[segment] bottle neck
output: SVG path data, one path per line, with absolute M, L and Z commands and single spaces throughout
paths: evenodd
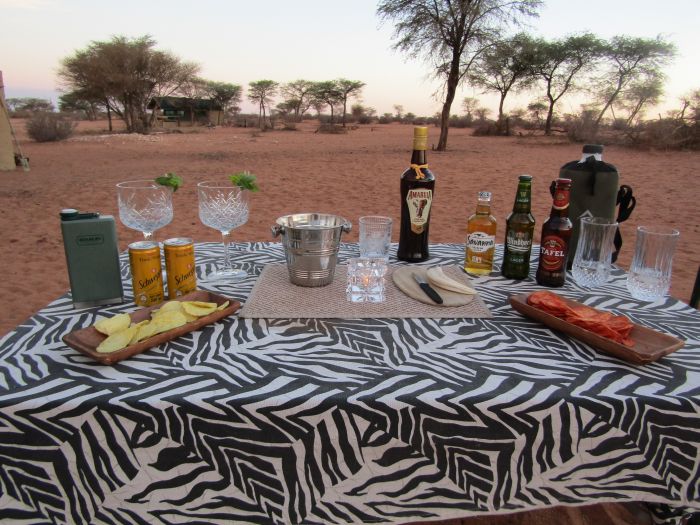
M 513 212 L 520 213 L 529 213 L 531 208 L 531 185 L 527 183 L 519 183 L 513 208 Z
M 412 153 L 411 160 L 411 164 L 423 165 L 427 164 L 426 150 L 414 149 Z
M 556 187 L 552 207 L 550 213 L 550 217 L 568 217 L 569 211 L 570 191 L 570 187 Z
M 477 204 L 476 210 L 476 214 L 481 215 L 489 215 L 491 206 L 490 207 L 490 202 L 480 201 Z

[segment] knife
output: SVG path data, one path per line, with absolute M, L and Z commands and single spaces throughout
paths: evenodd
M 423 277 L 416 273 L 412 273 L 413 277 L 418 284 L 428 297 L 438 304 L 442 304 L 443 300 L 441 296 L 431 286 Z

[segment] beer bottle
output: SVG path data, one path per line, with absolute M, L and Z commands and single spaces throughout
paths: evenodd
M 467 231 L 466 254 L 464 266 L 464 270 L 471 275 L 487 275 L 492 271 L 495 248 L 495 237 L 497 226 L 497 220 L 490 214 L 491 196 L 490 192 L 483 191 L 478 193 L 477 212 L 469 217 L 467 225 Z
M 410 262 L 416 262 L 423 261 L 429 258 L 429 248 L 428 237 L 431 206 L 434 192 L 435 178 L 429 169 L 426 158 L 427 138 L 427 127 L 414 127 L 413 149 L 410 167 L 402 174 L 400 187 L 401 191 L 401 218 L 399 243 L 397 253 L 398 259 Z
M 520 175 L 517 192 L 512 212 L 508 216 L 506 222 L 506 233 L 502 271 L 504 277 L 512 279 L 524 279 L 528 277 L 531 250 L 535 223 L 535 219 L 531 212 L 531 185 L 532 177 L 528 175 Z
M 568 216 L 569 210 L 570 192 L 572 183 L 571 179 L 559 178 L 556 182 L 554 197 L 549 219 L 543 225 L 542 230 L 539 262 L 536 277 L 538 284 L 551 287 L 558 287 L 564 284 L 566 276 L 566 268 L 569 251 L 569 243 L 572 233 L 573 225 Z

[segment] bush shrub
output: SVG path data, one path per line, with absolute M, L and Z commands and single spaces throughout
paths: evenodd
M 64 140 L 68 138 L 72 135 L 76 125 L 72 120 L 60 114 L 48 112 L 36 112 L 28 121 L 26 125 L 27 132 L 30 137 L 37 142 L 47 142 Z
M 501 134 L 499 127 L 496 122 L 490 121 L 485 121 L 476 125 L 473 131 L 472 136 L 496 136 Z

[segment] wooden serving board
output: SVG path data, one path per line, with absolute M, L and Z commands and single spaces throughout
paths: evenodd
M 634 364 L 645 364 L 653 362 L 679 349 L 684 345 L 684 341 L 670 335 L 656 331 L 635 323 L 630 335 L 635 344 L 629 347 L 611 340 L 545 312 L 528 304 L 527 299 L 530 294 L 520 294 L 510 297 L 509 301 L 513 308 L 524 315 L 588 344 L 592 347 Z M 571 306 L 582 306 L 580 302 L 559 296 L 566 303 Z
M 96 351 L 97 347 L 107 336 L 99 332 L 92 326 L 71 332 L 62 338 L 66 345 L 106 365 L 111 365 L 181 336 L 215 322 L 237 311 L 241 306 L 238 301 L 208 291 L 197 290 L 174 300 L 180 301 L 197 301 L 212 302 L 220 305 L 230 301 L 227 307 L 168 331 L 161 333 L 117 351 L 109 353 L 101 353 Z M 161 307 L 162 303 L 134 311 L 130 314 L 133 324 L 150 318 L 152 311 Z

